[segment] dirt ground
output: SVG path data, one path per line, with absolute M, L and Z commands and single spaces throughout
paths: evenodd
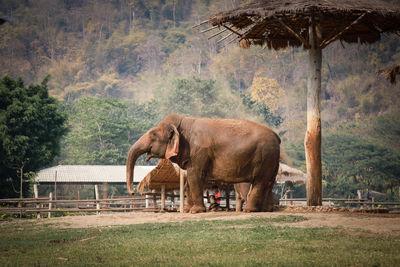
M 196 214 L 183 214 L 176 212 L 154 213 L 147 212 L 127 213 L 120 213 L 80 216 L 71 216 L 46 219 L 41 220 L 41 223 L 53 225 L 56 227 L 67 228 L 103 227 L 107 226 L 152 223 L 181 222 L 186 221 L 209 220 L 233 220 L 251 218 L 271 218 L 284 215 L 297 215 L 306 217 L 309 220 L 291 223 L 279 223 L 279 225 L 286 225 L 294 227 L 342 227 L 345 229 L 354 230 L 358 229 L 388 235 L 393 235 L 400 236 L 400 214 L 371 214 L 347 212 L 327 212 L 305 211 L 295 212 L 292 210 L 260 213 L 217 212 L 211 212 Z

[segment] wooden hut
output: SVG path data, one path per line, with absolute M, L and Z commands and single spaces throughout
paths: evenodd
M 303 172 L 299 170 L 282 163 L 280 163 L 278 174 L 276 179 L 276 183 L 280 184 L 290 182 L 294 184 L 297 183 L 306 183 L 306 174 Z

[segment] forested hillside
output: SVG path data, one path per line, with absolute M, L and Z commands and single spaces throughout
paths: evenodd
M 62 110 L 69 115 L 70 130 L 64 141 L 58 164 L 124 164 L 129 145 L 167 114 L 174 112 L 192 116 L 248 118 L 272 126 L 281 136 L 284 148 L 296 167 L 305 168 L 303 142 L 306 120 L 306 92 L 307 74 L 306 54 L 302 48 L 273 51 L 259 47 L 240 49 L 236 42 L 223 46 L 224 42 L 216 43 L 219 38 L 207 39 L 212 33 L 203 34 L 191 27 L 217 12 L 233 8 L 249 1 L 235 0 L 118 0 L 111 1 L 44 0 L 1 0 L 0 15 L 6 15 L 12 18 L 14 25 L 5 25 L 0 28 L 0 76 L 22 77 L 26 83 L 40 83 L 47 74 L 52 75 L 48 85 L 51 94 L 63 103 Z M 322 78 L 323 162 L 325 194 L 332 195 L 356 194 L 354 190 L 368 188 L 398 196 L 400 179 L 400 84 L 393 85 L 374 73 L 378 70 L 400 62 L 400 36 L 391 35 L 372 45 L 351 44 L 336 42 L 324 49 Z

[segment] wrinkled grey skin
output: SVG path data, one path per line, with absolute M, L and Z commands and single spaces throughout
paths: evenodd
M 147 153 L 146 161 L 152 158 L 166 158 L 177 164 L 183 169 L 187 170 L 188 181 L 192 203 L 188 203 L 191 213 L 204 212 L 205 208 L 203 200 L 203 186 L 207 178 L 212 178 L 218 182 L 231 183 L 248 183 L 252 185 L 244 210 L 248 212 L 259 211 L 272 211 L 272 188 L 279 168 L 280 146 L 280 140 L 276 133 L 267 127 L 247 120 L 196 118 L 186 117 L 173 114 L 168 116 L 156 126 L 143 135 L 130 149 L 127 160 L 127 182 L 128 192 L 132 194 L 133 171 L 136 160 L 140 155 Z

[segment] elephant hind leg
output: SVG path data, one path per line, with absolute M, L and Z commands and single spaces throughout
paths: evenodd
M 273 201 L 273 197 L 272 188 L 274 186 L 270 186 L 265 189 L 265 197 L 264 197 L 261 209 L 261 211 L 266 212 L 272 212 L 273 210 L 274 205 Z
M 248 197 L 248 200 L 245 206 L 244 211 L 248 212 L 261 211 L 273 211 L 273 205 L 272 188 L 275 181 L 276 177 L 279 167 L 279 158 L 276 159 L 268 161 L 269 164 L 265 163 L 262 165 L 266 167 L 258 171 L 253 183 L 251 190 Z
M 274 195 L 272 191 L 273 187 L 275 183 L 277 173 L 279 168 L 279 164 L 278 164 L 271 177 L 269 177 L 269 182 L 267 182 L 267 186 L 265 188 L 265 197 L 264 197 L 261 209 L 261 211 L 270 212 L 272 212 L 274 207 Z
M 243 212 L 256 212 L 261 210 L 262 200 L 262 198 L 264 194 L 264 184 L 262 183 L 255 183 L 257 184 L 253 184 L 245 206 L 243 210 L 245 211 Z

